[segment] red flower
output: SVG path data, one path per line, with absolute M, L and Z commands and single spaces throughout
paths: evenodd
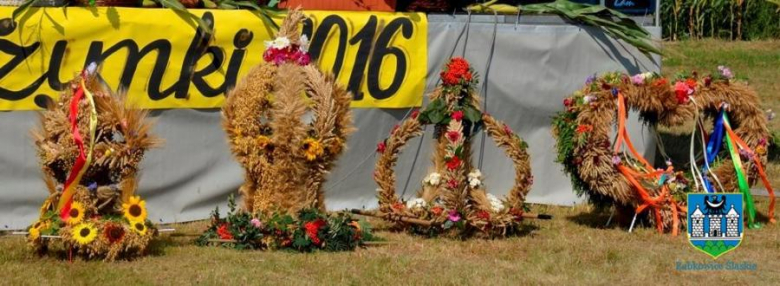
M 431 212 L 435 215 L 438 216 L 442 214 L 444 210 L 443 208 L 439 206 L 434 206 L 436 207 L 431 208 Z
M 563 100 L 563 103 L 565 107 L 569 107 L 572 106 L 573 102 L 574 101 L 570 98 L 567 98 Z
M 233 239 L 233 235 L 232 234 L 228 228 L 228 224 L 224 223 L 225 224 L 220 225 L 218 229 L 217 228 L 217 233 L 220 238 L 220 239 L 231 240 Z
M 419 110 L 415 109 L 411 114 L 412 119 L 417 119 L 417 118 L 419 114 Z
M 457 142 L 461 137 L 461 133 L 457 131 L 449 131 L 445 134 L 447 138 L 447 139 L 452 142 Z
M 448 187 L 451 189 L 457 189 L 459 184 L 457 180 L 453 179 L 452 179 L 448 181 Z
M 589 132 L 593 130 L 593 126 L 589 125 L 579 125 L 576 130 L 576 132 L 580 134 L 583 133 Z
M 466 81 L 471 81 L 473 76 L 470 71 L 469 63 L 462 58 L 457 57 L 451 59 L 444 69 L 440 74 L 441 79 L 445 85 L 455 85 L 460 84 L 461 80 Z
M 665 78 L 658 78 L 651 84 L 656 87 L 663 86 L 668 84 L 668 80 Z
M 690 89 L 695 89 L 697 83 L 695 82 L 697 81 L 691 78 L 690 78 L 688 79 L 687 79 L 685 83 L 687 84 Z
M 489 220 L 490 218 L 490 213 L 486 211 L 482 210 L 476 213 L 477 217 L 484 220 Z
M 688 97 L 691 93 L 692 95 L 693 90 L 688 84 L 680 81 L 679 81 L 675 83 L 674 87 L 676 98 L 678 102 L 678 104 L 683 104 L 687 102 L 688 101 Z
M 118 225 L 111 223 L 107 224 L 106 224 L 103 230 L 103 233 L 106 238 L 110 243 L 114 243 L 120 241 L 124 238 L 125 233 L 124 228 Z
M 457 121 L 461 121 L 464 115 L 463 111 L 458 110 L 458 111 L 453 112 L 451 116 L 452 116 L 453 119 Z
M 456 156 L 454 157 L 452 157 L 448 162 L 447 160 L 446 165 L 449 170 L 454 170 L 461 166 L 462 161 Z
M 709 75 L 704 78 L 704 83 L 706 87 L 709 87 L 710 86 L 712 81 L 712 77 Z
M 318 236 L 318 230 L 327 223 L 324 220 L 320 219 L 317 220 L 308 222 L 304 224 L 304 228 L 307 235 L 315 245 L 320 245 L 321 241 Z
M 404 210 L 405 206 L 404 204 L 400 202 L 397 202 L 392 205 L 392 208 L 398 211 Z
M 381 142 L 377 144 L 376 152 L 377 151 L 379 153 L 384 153 L 386 149 L 386 144 L 385 142 Z

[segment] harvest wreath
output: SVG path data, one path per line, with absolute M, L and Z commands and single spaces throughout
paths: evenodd
M 326 174 L 344 148 L 347 136 L 352 132 L 350 109 L 351 95 L 335 81 L 333 76 L 324 74 L 311 63 L 308 53 L 308 39 L 297 30 L 305 16 L 298 9 L 288 13 L 275 39 L 266 43 L 264 62 L 253 68 L 228 96 L 223 109 L 223 127 L 228 135 L 231 151 L 245 170 L 245 181 L 239 190 L 243 198 L 242 210 L 237 211 L 233 208 L 226 219 L 220 219 L 216 211 L 210 227 L 199 240 L 200 244 L 223 243 L 239 248 L 293 248 L 304 251 L 316 248 L 331 250 L 352 249 L 370 235 L 367 229 L 345 214 L 329 216 L 325 214 L 323 183 Z M 311 123 L 305 123 L 303 119 L 308 110 L 312 116 Z M 326 232 L 329 238 L 320 240 Z
M 603 206 L 614 204 L 619 211 L 631 210 L 637 215 L 647 210 L 652 211 L 651 223 L 661 232 L 667 230 L 676 235 L 681 225 L 680 220 L 686 211 L 686 192 L 714 192 L 714 182 L 725 192 L 741 191 L 745 196 L 748 205 L 752 205 L 747 179 L 738 179 L 744 170 L 739 162 L 745 159 L 749 181 L 754 182 L 760 175 L 771 196 L 769 216 L 773 218 L 774 194 L 763 171 L 766 155 L 768 133 L 766 115 L 759 109 L 757 95 L 743 83 L 734 80 L 730 70 L 721 66 L 719 71 L 702 77 L 695 73 L 679 73 L 672 84 L 665 78 L 653 73 L 648 73 L 631 76 L 619 73 L 610 73 L 598 78 L 592 77 L 587 80 L 585 87 L 564 100 L 565 110 L 557 114 L 553 121 L 558 153 L 557 160 L 564 165 L 564 170 L 570 175 L 574 189 L 580 195 L 587 194 L 593 203 Z M 638 110 L 645 123 L 651 125 L 679 126 L 687 121 L 695 120 L 703 138 L 710 136 L 709 149 L 722 143 L 723 137 L 716 134 L 728 133 L 729 145 L 740 150 L 728 158 L 717 159 L 717 150 L 698 158 L 691 145 L 690 173 L 675 172 L 671 161 L 666 161 L 666 169 L 657 169 L 635 150 L 626 130 L 626 119 L 629 108 Z M 702 117 L 712 117 L 716 123 L 713 133 L 707 134 Z M 731 124 L 726 124 L 727 130 L 719 132 L 718 119 L 731 118 Z M 614 122 L 618 123 L 616 143 L 611 141 L 610 131 Z M 704 165 L 700 172 L 696 165 Z M 748 218 L 752 226 L 754 218 Z M 622 148 L 624 143 L 629 152 Z
M 47 110 L 41 113 L 41 129 L 33 132 L 39 160 L 50 195 L 41 207 L 39 220 L 28 228 L 28 240 L 37 251 L 42 253 L 54 246 L 59 246 L 64 250 L 89 257 L 103 257 L 109 261 L 119 258 L 141 255 L 157 232 L 147 217 L 145 202 L 135 195 L 137 187 L 136 175 L 139 164 L 146 150 L 157 145 L 160 141 L 147 133 L 152 125 L 145 120 L 146 112 L 127 108 L 123 97 L 118 97 L 102 85 L 96 72 L 96 65 L 92 65 L 70 82 L 70 89 L 61 95 L 57 103 L 47 102 Z
M 415 233 L 434 236 L 443 233 L 464 237 L 477 233 L 492 237 L 510 235 L 520 231 L 523 218 L 538 217 L 527 213 L 524 202 L 533 180 L 527 150 L 527 144 L 506 125 L 479 110 L 479 98 L 475 91 L 478 80 L 475 73 L 467 61 L 461 58 L 452 58 L 440 74 L 442 83 L 430 96 L 430 103 L 423 112 L 413 112 L 410 120 L 406 120 L 392 130 L 389 138 L 378 144 L 377 151 L 379 155 L 374 176 L 378 186 L 379 212 L 352 210 L 356 213 L 378 216 L 397 223 Z M 425 179 L 417 198 L 404 203 L 396 194 L 394 168 L 400 151 L 411 137 L 422 135 L 423 125 L 434 124 L 436 141 L 433 157 L 433 170 Z M 515 166 L 515 183 L 505 200 L 500 200 L 486 192 L 481 172 L 470 163 L 472 137 L 482 128 L 494 139 L 498 146 L 503 147 Z

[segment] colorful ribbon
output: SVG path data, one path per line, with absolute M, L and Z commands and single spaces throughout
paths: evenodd
M 673 167 L 669 166 L 666 170 L 654 170 L 653 166 L 634 148 L 627 131 L 625 121 L 627 117 L 627 113 L 624 96 L 618 91 L 618 136 L 614 148 L 614 154 L 618 154 L 624 142 L 635 158 L 642 163 L 645 171 L 641 173 L 633 170 L 620 163 L 617 166 L 618 171 L 625 177 L 638 193 L 642 203 L 634 210 L 637 214 L 642 213 L 645 209 L 650 209 L 653 213 L 657 229 L 659 233 L 663 233 L 663 220 L 661 213 L 664 204 L 669 204 L 672 212 L 672 233 L 675 237 L 678 234 L 680 223 L 678 216 L 678 212 L 687 212 L 687 210 L 679 205 L 670 194 L 666 181 L 667 174 L 673 173 Z M 653 197 L 642 185 L 638 180 L 640 178 L 652 178 L 661 186 L 661 190 L 657 196 Z
M 709 171 L 709 162 L 713 162 L 716 158 L 720 150 L 723 141 L 724 119 L 726 115 L 725 108 L 722 108 L 719 116 L 715 119 L 713 133 L 711 134 L 706 147 L 706 151 L 704 155 L 705 159 L 705 164 L 702 168 L 702 173 L 705 174 Z M 710 181 L 706 176 L 702 176 L 702 180 L 704 185 L 704 189 L 709 193 L 714 193 L 716 192 Z
M 91 162 L 95 138 L 97 123 L 97 115 L 93 95 L 87 90 L 85 80 L 87 74 L 86 71 L 81 73 L 81 79 L 80 84 L 73 96 L 71 101 L 69 118 L 71 125 L 71 131 L 79 151 L 76 161 L 65 183 L 62 194 L 58 203 L 58 208 L 60 212 L 60 217 L 64 220 L 68 220 L 71 207 L 73 195 L 75 192 L 75 187 L 81 180 Z M 85 96 L 90 106 L 89 129 L 90 140 L 89 142 L 87 154 L 85 154 L 83 138 L 78 129 L 78 109 L 80 101 Z

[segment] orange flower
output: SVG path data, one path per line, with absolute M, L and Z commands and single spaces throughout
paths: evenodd
M 593 130 L 593 126 L 589 125 L 579 125 L 576 130 L 576 131 L 578 134 L 590 132 Z

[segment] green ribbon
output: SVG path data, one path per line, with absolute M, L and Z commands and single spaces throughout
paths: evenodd
M 744 199 L 746 208 L 748 212 L 748 227 L 752 229 L 759 229 L 761 225 L 755 222 L 756 211 L 750 190 L 738 151 L 729 134 L 726 138 L 727 146 L 734 165 L 740 191 L 742 192 Z M 723 112 L 723 118 L 725 125 L 726 123 L 730 129 L 730 123 L 726 114 Z

